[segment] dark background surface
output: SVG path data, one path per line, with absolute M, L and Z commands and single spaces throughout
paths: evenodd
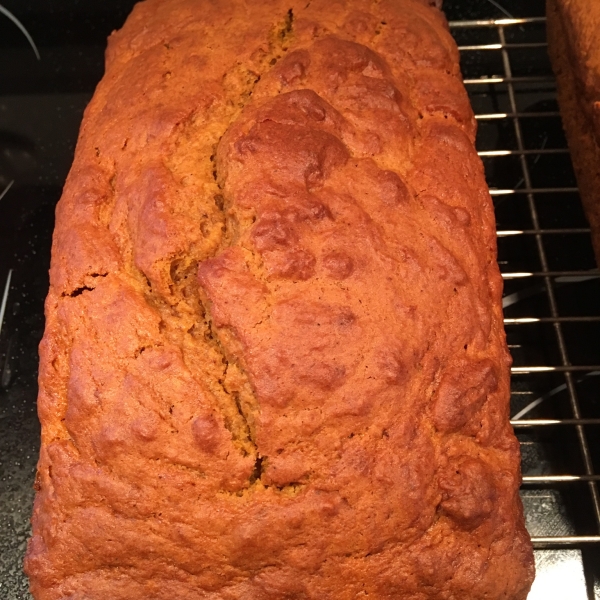
M 42 59 L 38 61 L 23 35 L 8 19 L 0 14 L 0 192 L 13 180 L 13 186 L 0 201 L 0 299 L 9 271 L 12 277 L 5 318 L 0 331 L 0 600 L 30 599 L 21 565 L 26 545 L 33 496 L 32 487 L 38 448 L 39 425 L 35 411 L 37 364 L 37 347 L 43 331 L 43 303 L 48 283 L 49 252 L 55 207 L 70 164 L 82 112 L 103 72 L 103 56 L 107 35 L 121 25 L 135 2 L 128 0 L 105 0 L 98 2 L 82 0 L 3 0 L 2 5 L 18 17 L 36 41 Z M 516 17 L 543 15 L 543 0 L 447 0 L 444 5 L 449 20 L 505 17 L 507 12 Z

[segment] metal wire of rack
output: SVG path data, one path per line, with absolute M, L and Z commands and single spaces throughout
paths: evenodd
M 521 444 L 523 479 L 522 493 L 527 525 L 533 540 L 539 573 L 549 559 L 555 569 L 566 561 L 580 564 L 580 592 L 572 587 L 566 596 L 558 590 L 533 593 L 530 597 L 600 598 L 600 473 L 600 450 L 598 446 L 600 361 L 596 340 L 600 340 L 600 274 L 594 264 L 588 227 L 579 204 L 576 185 L 556 103 L 554 78 L 546 55 L 545 17 L 450 22 L 451 30 L 458 43 L 465 82 L 479 125 L 478 146 L 495 205 L 498 227 L 499 261 L 505 284 L 504 307 L 507 338 L 514 362 L 510 418 Z

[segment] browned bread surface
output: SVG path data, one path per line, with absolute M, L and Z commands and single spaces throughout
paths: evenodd
M 584 209 L 592 230 L 592 240 L 598 265 L 600 265 L 600 52 L 598 45 L 600 26 L 600 3 L 595 0 L 547 0 L 547 19 L 548 47 L 553 69 L 556 75 L 560 110 Z
M 475 122 L 460 77 L 457 50 L 440 11 L 418 0 L 288 1 L 147 0 L 137 6 L 122 30 L 110 36 L 106 72 L 86 112 L 73 166 L 57 209 L 46 332 L 41 347 L 39 410 L 43 433 L 33 525 L 26 566 L 36 600 L 332 599 L 525 599 L 533 576 L 532 553 L 519 498 L 519 448 L 508 421 L 510 358 L 505 344 L 492 203 L 474 146 Z

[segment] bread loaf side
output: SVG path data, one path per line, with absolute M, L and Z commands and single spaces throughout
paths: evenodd
M 600 26 L 600 4 L 591 0 L 547 0 L 547 21 L 548 49 L 553 69 L 556 76 L 558 101 L 579 190 L 586 216 L 590 224 L 592 240 L 597 264 L 600 265 L 600 52 L 597 48 L 598 33 Z
M 396 598 L 404 600 L 525 599 L 533 576 L 532 553 L 519 498 L 519 447 L 508 421 L 510 359 L 504 337 L 493 209 L 474 144 L 475 122 L 460 77 L 457 50 L 440 10 L 420 0 L 270 1 L 146 0 L 109 40 L 105 75 L 85 113 L 73 166 L 57 209 L 45 335 L 41 347 L 39 410 L 42 432 L 33 528 L 25 565 L 36 600 L 236 600 Z

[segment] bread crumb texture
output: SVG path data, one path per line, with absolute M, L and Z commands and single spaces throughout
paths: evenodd
M 45 335 L 41 345 L 39 409 L 42 434 L 33 530 L 25 565 L 36 600 L 245 600 L 390 598 L 407 600 L 524 599 L 533 576 L 532 554 L 519 499 L 519 448 L 508 422 L 509 359 L 503 330 L 493 211 L 481 164 L 474 149 L 475 123 L 459 74 L 458 53 L 441 12 L 421 0 L 285 1 L 145 0 L 108 42 L 106 73 L 86 111 L 73 165 L 57 210 Z

